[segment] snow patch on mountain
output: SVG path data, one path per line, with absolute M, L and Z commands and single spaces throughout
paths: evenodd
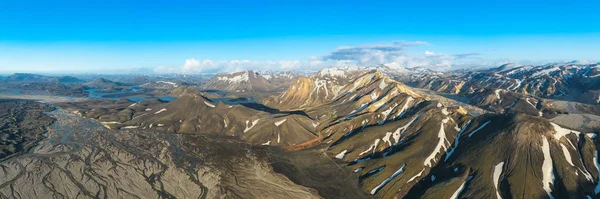
M 280 133 L 279 131 L 277 134 L 277 143 L 280 143 L 281 138 Z
M 477 132 L 483 128 L 491 122 L 492 121 L 488 121 L 486 122 L 476 129 L 471 132 L 468 136 L 470 137 Z
M 567 162 L 572 166 L 575 166 L 572 161 L 571 155 L 567 148 L 561 143 L 560 145 Z
M 445 161 L 447 161 L 449 158 L 454 152 L 457 147 L 458 147 L 460 138 L 463 133 L 470 124 L 472 122 L 469 120 L 465 125 L 459 132 L 456 137 L 455 140 L 453 147 L 449 150 L 446 153 Z
M 542 139 L 542 147 L 541 147 L 544 157 L 543 163 L 542 166 L 542 172 L 543 176 L 542 181 L 543 188 L 549 197 L 553 199 L 554 198 L 551 193 L 552 191 L 551 187 L 554 183 L 554 177 L 553 168 L 552 157 L 551 157 L 549 144 L 546 138 L 544 136 Z
M 527 103 L 529 103 L 533 108 L 537 110 L 536 106 L 531 102 L 530 101 L 531 98 L 526 98 Z
M 384 123 L 387 119 L 392 110 L 398 106 L 398 105 L 396 102 L 395 104 L 387 109 L 381 113 L 383 116 L 383 120 L 379 122 L 380 125 Z
M 450 198 L 453 199 L 458 199 L 460 194 L 461 194 L 465 187 L 466 183 L 472 179 L 472 176 L 468 176 L 467 178 L 459 187 L 453 194 Z
M 371 195 L 372 195 L 376 194 L 379 189 L 380 189 L 395 178 L 397 176 L 403 173 L 405 169 L 406 165 L 405 163 L 402 167 L 395 172 L 389 177 L 377 186 L 370 191 Z
M 447 108 L 443 108 L 441 112 L 445 115 L 449 115 L 451 113 L 449 112 L 448 112 Z
M 494 169 L 493 177 L 494 181 L 494 185 L 496 190 L 496 195 L 498 199 L 502 199 L 501 195 L 500 197 L 498 186 L 500 182 L 500 178 L 503 168 L 504 162 L 501 162 L 495 166 Z
M 558 140 L 563 137 L 569 134 L 574 133 L 578 135 L 582 133 L 581 132 L 568 129 L 560 127 L 560 126 L 554 123 L 550 122 L 550 123 L 553 127 L 556 133 L 554 134 L 554 138 Z
M 209 107 L 213 108 L 217 107 L 215 105 L 210 103 L 206 101 L 203 101 L 205 105 Z
M 335 158 L 339 159 L 343 159 L 345 156 L 348 150 L 345 150 L 341 152 L 334 156 Z
M 499 89 L 496 89 L 495 92 L 495 94 L 498 100 L 500 100 L 501 99 L 500 92 L 503 90 Z
M 358 68 L 353 68 L 348 67 L 344 68 L 326 68 L 321 70 L 318 74 L 322 77 L 341 77 L 345 78 L 347 77 L 347 73 L 359 70 Z
M 558 67 L 553 67 L 539 71 L 535 72 L 531 77 L 533 78 L 545 75 L 549 75 L 550 73 L 554 71 L 557 71 L 562 70 Z
M 444 124 L 448 122 L 449 119 L 447 118 L 441 121 L 439 133 L 438 134 L 439 141 L 437 145 L 430 155 L 426 158 L 424 162 L 424 166 L 427 166 L 432 167 L 432 165 L 431 161 L 432 161 L 436 162 L 435 157 L 442 149 L 444 150 L 448 150 L 447 149 L 446 143 L 449 142 L 446 136 L 446 134 L 444 128 Z
M 165 108 L 161 109 L 158 111 L 154 113 L 157 114 L 158 114 L 162 112 L 167 111 L 167 109 Z
M 279 126 L 288 120 L 287 119 L 286 117 L 285 119 L 284 119 L 280 121 L 274 122 L 274 125 L 278 127 Z
M 389 85 L 385 82 L 385 79 L 382 79 L 379 85 L 379 87 L 382 91 L 383 90 Z
M 220 81 L 225 81 L 232 84 L 246 82 L 250 81 L 249 80 L 249 72 L 245 72 L 243 73 L 232 77 L 222 76 L 216 78 Z
M 391 132 L 386 132 L 386 133 L 382 139 L 384 142 L 384 144 L 388 144 L 388 146 L 392 146 L 393 144 L 390 139 L 392 134 L 394 133 Z
M 405 113 L 408 108 L 410 102 L 415 100 L 413 99 L 415 98 L 413 98 L 409 96 L 406 100 L 405 104 L 403 106 L 396 116 L 397 117 L 402 117 Z
M 251 129 L 257 124 L 260 119 L 255 119 L 257 120 L 252 121 L 251 126 L 249 126 L 249 122 L 251 121 L 247 120 L 246 122 L 246 127 L 244 131 L 243 132 L 245 133 Z
M 420 177 L 425 170 L 425 168 L 423 168 L 419 173 L 412 177 L 406 182 L 409 183 L 416 179 L 418 177 Z
M 419 118 L 422 114 L 419 115 L 415 117 L 409 122 L 405 125 L 401 127 L 400 127 L 393 132 L 392 136 L 396 144 L 398 144 L 400 139 L 401 135 L 403 135 L 405 131 L 409 128 L 411 124 Z
M 173 82 L 165 81 L 157 81 L 157 83 L 161 83 L 168 84 L 174 87 L 178 87 L 179 85 Z
M 373 144 L 374 145 L 372 145 L 366 150 L 360 153 L 359 156 L 361 156 L 372 151 L 372 153 L 375 153 L 378 145 L 380 141 L 380 139 L 376 139 Z

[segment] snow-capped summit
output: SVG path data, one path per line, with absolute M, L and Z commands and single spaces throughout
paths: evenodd
M 570 61 L 572 62 L 552 63 L 537 66 L 506 64 L 495 68 L 470 71 L 465 73 L 456 71 L 451 72 L 445 75 L 425 75 L 410 79 L 411 83 L 419 87 L 444 92 L 467 94 L 471 94 L 486 88 L 503 89 L 508 91 L 536 96 L 545 98 L 574 100 L 579 102 L 597 104 L 595 96 L 599 93 L 600 71 L 596 64 L 580 64 L 583 63 L 590 63 L 585 61 Z
M 594 63 L 587 60 L 573 60 L 566 63 L 571 64 L 578 64 L 583 65 L 592 64 Z
M 297 72 L 285 71 L 262 71 L 258 72 L 258 74 L 263 77 L 276 87 L 286 87 L 288 86 L 297 79 L 304 76 L 306 76 L 302 74 Z
M 239 72 L 218 74 L 205 84 L 201 86 L 204 89 L 221 90 L 225 90 L 235 92 L 265 91 L 271 90 L 275 88 L 269 81 L 262 76 L 255 72 L 250 70 L 251 71 L 245 71 Z
M 318 76 L 323 77 L 340 77 L 345 78 L 350 75 L 350 73 L 361 70 L 365 70 L 364 69 L 357 67 L 337 67 L 333 68 L 325 68 L 321 70 L 317 73 Z

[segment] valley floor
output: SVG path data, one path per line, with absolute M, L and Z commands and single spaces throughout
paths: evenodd
M 222 198 L 366 198 L 351 175 L 321 152 L 315 151 L 301 151 L 292 153 L 268 147 L 255 147 L 245 144 L 236 138 L 190 134 L 177 134 L 140 130 L 126 130 L 110 131 L 98 122 L 61 110 L 48 113 L 58 121 L 49 126 L 46 138 L 39 140 L 34 148 L 21 154 L 0 161 L 0 198 L 44 198 L 53 197 L 78 198 Z

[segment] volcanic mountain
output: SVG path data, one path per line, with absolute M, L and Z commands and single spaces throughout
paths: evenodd
M 523 66 L 511 64 L 506 64 L 496 68 L 473 70 L 462 70 L 432 73 L 411 73 L 409 84 L 431 90 L 437 94 L 445 96 L 470 105 L 476 106 L 490 112 L 499 113 L 515 112 L 524 113 L 534 116 L 542 116 L 561 125 L 582 130 L 595 131 L 600 130 L 600 119 L 600 108 L 597 104 L 600 98 L 597 86 L 599 79 L 595 75 L 599 69 L 598 65 L 573 62 L 567 63 L 554 63 L 538 66 Z M 548 95 L 547 93 L 558 93 L 555 91 L 562 91 L 557 94 Z
M 295 72 L 291 72 L 287 71 L 285 72 L 279 71 L 281 72 L 269 71 L 261 71 L 263 72 L 258 72 L 258 73 L 273 85 L 281 89 L 287 89 L 293 82 L 299 78 L 304 76 L 303 74 Z
M 293 84 L 282 94 L 278 96 L 273 96 L 264 100 L 264 103 L 269 106 L 286 109 L 297 109 L 317 106 L 338 99 L 340 95 L 344 95 L 355 90 L 360 86 L 371 81 L 370 79 L 371 75 L 369 75 L 365 78 L 357 79 L 358 75 L 368 71 L 351 68 L 328 68 L 320 71 L 312 77 L 302 77 Z M 360 81 L 360 82 L 349 83 L 353 80 Z M 380 78 L 382 73 L 377 73 Z M 384 81 L 382 84 L 386 84 Z
M 595 156 L 596 146 L 594 139 L 596 134 L 585 134 L 562 127 L 543 118 L 519 113 L 491 114 L 474 117 L 461 107 L 448 107 L 440 102 L 429 100 L 427 96 L 387 77 L 376 71 L 356 71 L 355 75 L 330 77 L 321 73 L 309 78 L 302 78 L 292 85 L 284 94 L 267 99 L 265 104 L 283 110 L 305 111 L 316 123 L 316 138 L 302 144 L 290 146 L 290 150 L 319 145 L 327 146 L 326 153 L 345 162 L 347 166 L 357 174 L 363 191 L 381 198 L 448 197 L 469 197 L 474 198 L 499 197 L 573 197 L 578 198 L 597 195 L 594 187 L 598 184 L 598 170 L 594 165 L 598 164 Z M 514 103 L 514 107 L 527 107 L 537 103 L 536 99 Z M 537 109 L 533 107 L 531 112 L 536 113 Z M 508 101 L 511 96 L 503 95 Z M 496 93 L 492 91 L 491 96 L 496 97 Z
M 496 68 L 466 72 L 452 72 L 445 74 L 433 74 L 415 75 L 410 83 L 417 87 L 429 89 L 441 92 L 459 94 L 471 94 L 478 93 L 485 89 L 503 89 L 509 91 L 540 97 L 580 102 L 594 104 L 600 104 L 600 66 L 597 64 L 590 64 L 555 63 L 538 66 L 533 66 L 523 65 L 523 66 L 507 64 Z
M 596 134 L 585 134 L 565 128 L 537 117 L 517 114 L 491 115 L 471 119 L 460 127 L 460 131 L 455 138 L 449 140 L 452 146 L 448 147 L 435 167 L 422 170 L 430 174 L 418 173 L 421 180 L 408 191 L 406 197 L 410 198 L 422 196 L 430 197 L 493 198 L 589 198 L 597 194 L 598 177 L 596 143 L 594 139 Z
M 185 92 L 172 102 L 165 104 L 158 104 L 151 106 L 144 106 L 141 110 L 136 108 L 138 104 L 132 104 L 124 110 L 132 113 L 132 120 L 123 122 L 119 121 L 106 121 L 105 123 L 113 128 L 130 129 L 149 129 L 175 133 L 191 133 L 214 134 L 232 136 L 237 136 L 250 143 L 256 144 L 290 146 L 302 143 L 317 137 L 315 133 L 315 121 L 302 112 L 282 111 L 254 104 L 228 104 L 224 102 L 213 101 L 195 92 Z
M 251 71 L 241 71 L 243 72 L 228 73 L 218 74 L 205 84 L 200 87 L 204 89 L 217 90 L 222 90 L 236 92 L 242 92 L 269 91 L 277 88 L 266 79 L 262 76 L 255 72 Z
M 446 107 L 441 103 L 429 100 L 417 92 L 376 72 L 365 72 L 350 79 L 353 83 L 338 90 L 346 94 L 332 93 L 336 97 L 306 106 L 306 112 L 319 118 L 318 134 L 322 136 L 320 142 L 328 146 L 327 153 L 334 158 L 342 159 L 359 177 L 363 190 L 380 198 L 450 197 L 489 198 L 494 196 L 535 198 L 551 197 L 560 198 L 585 198 L 599 193 L 595 188 L 598 184 L 598 161 L 596 157 L 597 146 L 594 133 L 585 134 L 578 131 L 565 128 L 540 117 L 514 113 L 485 115 L 474 117 L 460 107 Z M 514 104 L 524 108 L 537 103 L 534 98 Z M 281 104 L 292 109 L 298 109 L 297 103 Z M 329 95 L 309 95 L 311 100 L 314 96 L 324 97 Z

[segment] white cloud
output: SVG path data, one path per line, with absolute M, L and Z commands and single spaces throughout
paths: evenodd
M 232 72 L 247 70 L 254 70 L 258 71 L 267 70 L 279 71 L 308 70 L 317 70 L 328 67 L 339 67 L 370 66 L 385 65 L 397 68 L 405 68 L 422 67 L 437 70 L 446 70 L 481 64 L 482 66 L 486 66 L 481 58 L 478 57 L 479 53 L 450 54 L 438 53 L 428 50 L 421 54 L 409 51 L 410 48 L 420 46 L 427 46 L 428 42 L 418 41 L 411 42 L 403 41 L 397 41 L 388 43 L 372 44 L 353 46 L 342 46 L 323 56 L 314 56 L 310 57 L 305 60 L 282 60 L 276 61 L 268 60 L 264 61 L 258 60 L 207 60 L 187 59 L 182 67 L 167 67 L 161 66 L 156 68 L 154 72 L 165 73 L 209 73 Z
M 427 42 L 415 41 L 417 42 L 395 42 L 384 44 L 349 46 L 340 47 L 328 54 L 320 58 L 323 60 L 345 61 L 347 63 L 352 63 L 359 66 L 368 66 L 385 65 L 396 68 L 403 68 L 422 67 L 437 70 L 448 70 L 457 67 L 457 63 L 466 61 L 480 54 L 474 53 L 469 53 L 452 55 L 434 52 L 427 49 L 423 54 L 411 53 L 408 48 L 419 46 L 429 45 Z
M 325 61 L 329 60 L 338 61 L 342 60 L 354 62 L 355 64 L 363 66 L 370 65 L 376 65 L 388 63 L 392 62 L 398 57 L 406 55 L 406 49 L 410 47 L 426 45 L 429 43 L 425 42 L 419 41 L 412 42 L 400 41 L 395 42 L 380 44 L 374 44 L 354 46 L 343 46 L 336 49 L 330 53 L 319 58 Z
M 413 53 L 409 49 L 413 47 L 429 45 L 427 42 L 418 41 L 412 42 L 401 41 L 399 42 L 395 42 L 380 44 L 352 46 L 346 46 L 340 47 L 328 54 L 319 58 L 325 61 L 343 61 L 347 64 L 352 64 L 360 66 L 370 66 L 385 65 L 396 68 L 405 68 L 422 67 L 437 70 L 447 70 L 458 67 L 457 63 L 465 61 L 480 54 L 474 53 L 469 53 L 452 55 L 433 52 L 435 51 L 426 50 L 423 54 Z
M 264 61 L 254 60 L 199 60 L 192 58 L 186 60 L 183 66 L 177 67 L 168 67 L 162 66 L 156 67 L 154 71 L 158 73 L 211 73 L 232 72 L 248 70 L 252 70 L 261 71 L 266 70 L 281 71 L 307 69 L 303 66 L 309 66 L 309 68 L 314 64 L 321 64 L 317 61 L 313 62 L 304 62 L 297 60 L 284 60 L 276 61 L 268 60 Z

